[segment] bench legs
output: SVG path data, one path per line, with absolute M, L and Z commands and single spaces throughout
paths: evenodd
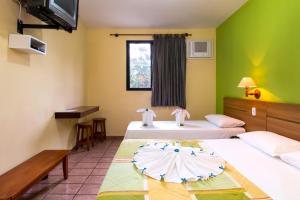
M 64 179 L 67 179 L 68 177 L 68 156 L 65 156 L 63 160 L 63 171 Z

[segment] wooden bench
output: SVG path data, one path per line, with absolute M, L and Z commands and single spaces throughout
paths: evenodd
M 63 163 L 63 169 L 64 179 L 68 179 L 68 158 L 69 150 L 45 150 L 19 165 L 0 176 L 0 200 L 10 200 L 18 198 L 32 186 L 37 182 L 46 177 L 50 171 L 54 168 L 62 161 Z

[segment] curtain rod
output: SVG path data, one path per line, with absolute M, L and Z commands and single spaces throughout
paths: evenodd
M 110 36 L 116 36 L 114 37 L 125 36 L 152 36 L 156 34 L 125 34 L 113 33 L 115 34 L 110 34 Z M 183 33 L 186 37 L 191 36 L 193 35 L 188 33 Z

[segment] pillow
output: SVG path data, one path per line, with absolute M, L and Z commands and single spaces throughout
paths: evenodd
M 272 156 L 278 156 L 281 154 L 288 153 L 300 150 L 300 142 L 274 133 L 273 132 L 263 131 L 256 131 L 254 132 L 249 132 L 241 134 L 238 135 L 239 138 L 248 144 Z
M 281 154 L 280 157 L 280 159 L 289 164 L 299 169 L 300 171 L 300 151 L 298 151 L 294 152 L 285 154 Z
M 215 114 L 209 114 L 211 115 L 206 115 L 205 117 L 208 121 L 221 128 L 229 128 L 240 127 L 245 125 L 245 122 L 242 121 L 225 115 Z

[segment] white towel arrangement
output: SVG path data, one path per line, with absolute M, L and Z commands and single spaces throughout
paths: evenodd
M 137 112 L 142 113 L 142 124 L 143 126 L 147 126 L 149 127 L 153 126 L 153 118 L 156 118 L 156 115 L 154 111 L 150 109 L 146 108 L 141 108 L 143 109 L 138 109 Z
M 175 115 L 176 117 L 176 125 L 179 126 L 184 126 L 184 122 L 186 117 L 189 119 L 190 118 L 190 114 L 189 113 L 186 109 L 180 108 L 179 108 L 175 110 L 171 113 L 171 115 Z
M 207 180 L 220 174 L 224 171 L 225 165 L 225 161 L 214 153 L 214 152 L 202 149 L 203 148 L 183 147 L 177 142 L 175 146 L 170 143 L 158 142 L 152 142 L 145 145 L 140 146 L 139 150 L 136 152 L 132 161 L 140 172 L 157 180 L 168 182 L 179 183 L 183 183 L 191 181 Z

